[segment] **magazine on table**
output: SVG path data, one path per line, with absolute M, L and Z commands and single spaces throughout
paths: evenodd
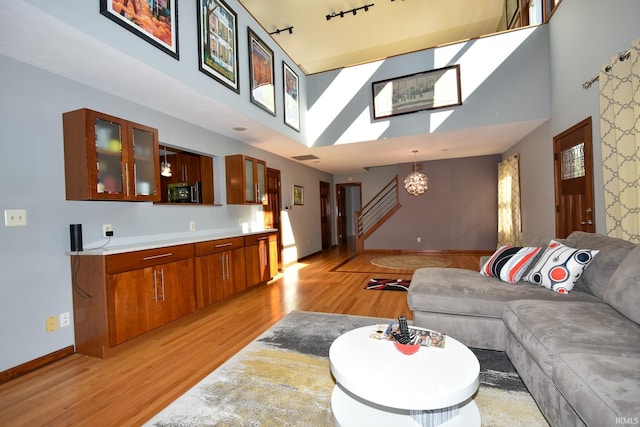
M 409 332 L 413 335 L 422 337 L 420 341 L 422 346 L 430 347 L 445 348 L 446 335 L 436 331 L 411 325 L 408 326 Z M 372 338 L 382 340 L 393 340 L 393 332 L 399 332 L 399 325 L 396 321 L 391 323 L 382 325 L 376 325 L 370 336 Z

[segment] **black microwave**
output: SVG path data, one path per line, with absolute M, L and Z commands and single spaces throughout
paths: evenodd
M 200 181 L 195 183 L 175 183 L 167 185 L 168 191 L 168 199 L 170 203 L 194 203 L 196 204 L 201 203 Z

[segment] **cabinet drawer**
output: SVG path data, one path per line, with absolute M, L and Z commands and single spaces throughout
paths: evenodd
M 259 244 L 260 241 L 268 241 L 270 237 L 270 236 L 274 235 L 275 237 L 275 233 L 271 232 L 267 233 L 263 233 L 246 236 L 244 238 L 245 246 L 250 246 Z
M 220 239 L 203 242 L 196 243 L 195 248 L 195 256 L 202 256 L 224 251 L 236 249 L 244 247 L 244 241 L 243 237 L 233 237 L 235 238 Z
M 180 245 L 125 253 L 106 256 L 106 270 L 107 274 L 111 274 L 149 267 L 156 265 L 163 264 L 194 257 L 194 244 Z

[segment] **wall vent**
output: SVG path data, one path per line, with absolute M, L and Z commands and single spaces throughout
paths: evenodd
M 303 155 L 290 157 L 295 160 L 302 161 L 317 160 L 320 158 L 314 155 L 310 154 L 308 155 Z

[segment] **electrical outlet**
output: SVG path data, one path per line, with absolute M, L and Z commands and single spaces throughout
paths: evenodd
M 58 329 L 58 316 L 52 316 L 47 318 L 46 317 L 45 323 L 46 327 L 46 331 L 47 333 L 52 332 Z
M 70 326 L 70 312 L 64 312 L 66 313 L 61 313 L 59 316 L 59 324 L 61 328 Z
M 417 237 L 416 240 L 419 244 L 421 241 L 421 237 Z
M 103 237 L 108 237 L 113 236 L 113 228 L 111 224 L 103 224 Z
M 244 222 L 244 220 L 241 216 L 239 219 L 239 224 L 241 227 Z
M 26 210 L 22 209 L 16 209 L 12 210 L 4 210 L 5 220 L 5 226 L 9 227 L 20 226 L 27 226 L 27 214 Z
M 196 229 L 196 225 L 195 221 L 190 221 L 189 226 L 190 231 L 195 231 Z

